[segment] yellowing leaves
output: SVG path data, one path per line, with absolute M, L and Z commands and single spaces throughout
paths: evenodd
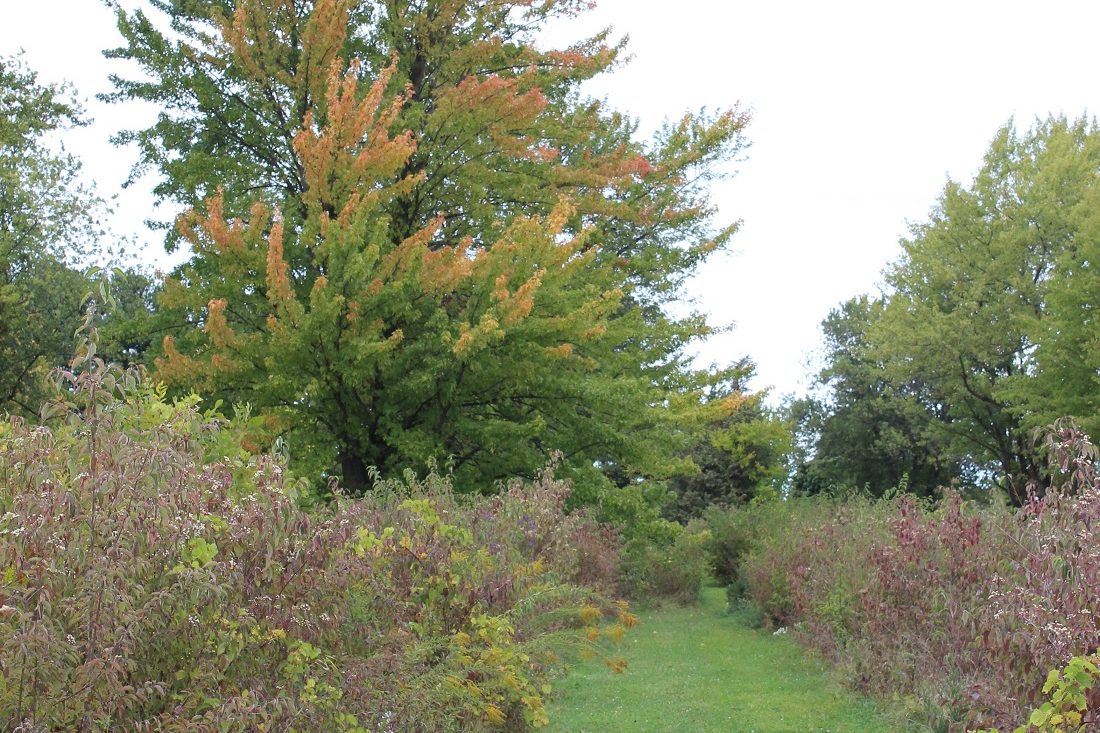
M 486 314 L 475 327 L 471 328 L 465 324 L 460 325 L 460 335 L 453 348 L 453 352 L 457 357 L 464 358 L 486 346 L 493 340 L 504 336 L 504 331 L 500 328 L 500 324 L 492 314 Z
M 442 227 L 444 220 L 443 216 L 438 216 L 429 225 L 422 228 L 413 235 L 405 239 L 382 257 L 377 270 L 377 280 L 384 284 L 409 272 L 415 263 L 422 262 L 433 235 Z
M 204 330 L 214 345 L 220 349 L 232 344 L 235 339 L 235 335 L 229 326 L 225 314 L 228 301 L 224 299 L 214 299 L 209 302 L 207 318 Z
M 580 335 L 583 340 L 587 340 L 596 339 L 602 336 L 607 332 L 606 324 L 600 323 L 592 327 L 582 331 Z
M 304 87 L 312 98 L 321 98 L 324 92 L 326 80 L 324 72 L 336 62 L 347 36 L 349 24 L 349 11 L 352 0 L 314 0 L 314 7 L 302 36 L 302 53 L 301 66 L 304 73 L 299 74 L 296 85 L 300 88 Z
M 209 393 L 247 395 L 258 412 L 284 415 L 288 437 L 308 446 L 306 460 L 341 464 L 353 493 L 365 490 L 365 465 L 388 471 L 462 447 L 462 483 L 481 479 L 518 455 L 494 433 L 522 430 L 528 455 L 560 448 L 591 469 L 593 445 L 612 445 L 633 468 L 673 462 L 672 447 L 654 452 L 655 435 L 678 418 L 676 397 L 658 393 L 677 381 L 661 344 L 681 344 L 701 330 L 622 305 L 665 261 L 646 243 L 630 243 L 635 231 L 647 241 L 670 239 L 661 217 L 690 210 L 667 182 L 684 172 L 669 169 L 669 154 L 628 142 L 627 122 L 597 109 L 572 107 L 539 90 L 561 81 L 566 90 L 583 67 L 602 68 L 615 53 L 598 38 L 556 54 L 491 37 L 452 42 L 449 9 L 431 18 L 411 8 L 399 18 L 380 5 L 377 16 L 350 0 L 240 0 L 232 17 L 216 17 L 225 44 L 190 60 L 218 65 L 213 84 L 232 71 L 248 90 L 224 89 L 233 103 L 277 114 L 236 131 L 278 141 L 248 160 L 265 178 L 246 183 L 250 170 L 226 181 L 236 189 L 219 193 L 180 220 L 180 231 L 197 252 L 194 267 L 183 266 L 163 298 L 189 324 L 158 366 L 177 384 Z M 435 75 L 428 83 L 414 75 L 403 39 L 422 45 Z M 381 36 L 348 42 L 348 21 L 366 31 L 383 16 L 397 40 L 391 45 Z M 484 5 L 457 3 L 452 10 L 475 24 L 500 22 Z M 250 200 L 258 189 L 281 198 L 281 211 Z M 363 64 L 347 55 L 350 45 L 373 49 Z M 546 114 L 550 108 L 571 113 L 568 120 Z M 677 141 L 686 160 L 696 151 Z
M 590 604 L 587 604 L 578 611 L 578 615 L 585 624 L 593 624 L 601 618 L 602 618 L 602 611 L 597 607 Z
M 444 294 L 453 291 L 469 278 L 473 270 L 472 261 L 465 256 L 464 251 L 471 243 L 466 240 L 458 247 L 443 247 L 433 251 L 427 249 L 423 252 L 420 273 L 420 284 L 426 292 Z
M 220 188 L 216 195 L 207 200 L 205 216 L 193 210 L 182 215 L 177 220 L 177 228 L 182 235 L 196 249 L 203 248 L 203 241 L 209 241 L 217 251 L 225 252 L 244 248 L 243 235 L 243 227 L 239 221 L 231 223 L 224 218 L 224 195 Z
M 293 298 L 288 273 L 288 266 L 283 256 L 283 224 L 282 217 L 277 217 L 268 237 L 267 267 L 266 272 L 267 296 L 272 305 L 279 306 L 284 306 Z
M 194 376 L 195 369 L 193 359 L 179 352 L 175 345 L 175 338 L 170 335 L 164 337 L 162 345 L 164 356 L 156 358 L 155 367 L 158 378 L 169 384 L 184 382 Z
M 629 611 L 629 603 L 620 599 L 616 604 L 619 622 L 626 630 L 635 627 L 639 622 L 639 618 L 634 614 Z
M 627 661 L 620 657 L 613 657 L 605 660 L 605 663 L 613 673 L 619 674 L 625 671 L 628 665 Z
M 505 723 L 506 717 L 501 709 L 495 705 L 488 702 L 483 709 L 484 718 L 489 722 L 497 725 L 501 725 Z
M 506 326 L 514 326 L 527 317 L 531 312 L 534 306 L 536 293 L 541 283 L 544 274 L 544 270 L 540 270 L 513 293 L 504 298 L 498 305 L 498 310 L 501 315 L 501 322 Z
M 471 127 L 481 130 L 480 145 L 487 147 L 491 144 L 494 150 L 524 158 L 541 147 L 539 142 L 529 136 L 517 133 L 533 124 L 547 105 L 547 100 L 539 89 L 526 83 L 524 77 L 507 77 L 491 74 L 482 78 L 467 74 L 458 85 L 443 91 L 438 100 L 438 115 L 450 120 L 450 124 Z
M 562 197 L 546 219 L 546 224 L 548 229 L 553 235 L 557 235 L 563 232 L 568 222 L 576 213 L 576 207 L 569 199 Z
M 377 199 L 359 200 L 364 191 L 377 194 L 376 183 L 395 174 L 414 152 L 416 145 L 411 133 L 407 131 L 391 138 L 389 131 L 405 102 L 404 96 L 399 96 L 387 105 L 382 104 L 385 91 L 395 71 L 394 64 L 385 67 L 362 98 L 358 95 L 360 64 L 354 59 L 346 72 L 341 73 L 339 64 L 334 63 L 328 71 L 328 83 L 325 97 L 327 118 L 325 126 L 319 129 L 313 112 L 308 112 L 293 145 L 301 163 L 306 184 L 303 202 L 318 215 L 341 211 L 341 218 L 346 224 L 355 208 L 346 208 L 349 203 L 372 205 Z

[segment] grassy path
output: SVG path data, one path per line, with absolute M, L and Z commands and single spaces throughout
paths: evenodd
M 885 733 L 896 728 L 870 703 L 840 688 L 789 639 L 750 629 L 724 611 L 724 591 L 708 587 L 700 607 L 686 609 L 670 606 L 642 614 L 642 623 L 623 640 L 623 654 L 631 665 L 624 675 L 612 675 L 598 662 L 579 662 L 568 676 L 557 683 L 550 711 L 550 733 L 804 733 L 829 731 L 844 733 Z

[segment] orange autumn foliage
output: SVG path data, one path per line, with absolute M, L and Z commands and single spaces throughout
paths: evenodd
M 128 51 L 155 80 L 120 93 L 142 98 L 151 89 L 193 115 L 168 113 L 148 139 L 177 162 L 166 172 L 165 192 L 190 205 L 175 234 L 196 254 L 166 280 L 160 304 L 187 326 L 171 333 L 155 368 L 176 390 L 196 389 L 275 417 L 292 454 L 317 475 L 340 475 L 355 492 L 367 488 L 367 466 L 396 470 L 451 457 L 460 487 L 486 487 L 504 476 L 531 471 L 556 450 L 568 455 L 570 475 L 591 490 L 608 485 L 599 466 L 619 465 L 631 476 L 663 476 L 682 467 L 676 443 L 702 421 L 707 386 L 724 377 L 690 370 L 682 351 L 711 330 L 698 317 L 672 318 L 663 308 L 697 265 L 729 239 L 735 227 L 714 228 L 703 184 L 741 145 L 746 115 L 736 110 L 713 117 L 685 116 L 645 144 L 635 139 L 633 121 L 577 94 L 579 84 L 616 64 L 622 46 L 603 32 L 556 49 L 536 44 L 532 33 L 554 19 L 584 11 L 578 0 L 483 3 L 472 0 L 378 3 L 361 0 L 236 0 L 230 13 L 170 0 L 190 74 L 181 78 L 145 51 L 158 37 L 155 25 L 122 22 Z M 166 152 L 183 138 L 194 145 Z

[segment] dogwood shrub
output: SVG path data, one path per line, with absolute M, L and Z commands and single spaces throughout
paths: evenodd
M 546 722 L 543 700 L 563 646 L 576 646 L 604 656 L 615 670 L 623 665 L 609 650 L 636 618 L 594 588 L 611 588 L 618 540 L 582 514 L 565 514 L 566 487 L 548 474 L 489 499 L 458 499 L 440 476 L 382 482 L 363 500 L 340 498 L 306 512 L 295 499 L 295 483 L 277 457 L 250 455 L 224 419 L 200 413 L 193 401 L 170 403 L 136 373 L 113 370 L 89 357 L 79 371 L 64 375 L 64 392 L 47 427 L 13 419 L 0 428 L 0 729 L 26 731 L 156 730 L 169 731 L 431 731 L 524 730 Z

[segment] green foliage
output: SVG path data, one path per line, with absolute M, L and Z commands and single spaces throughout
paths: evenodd
M 78 269 L 102 234 L 97 218 L 103 213 L 101 203 L 77 180 L 81 164 L 70 154 L 54 151 L 50 136 L 60 131 L 84 124 L 79 107 L 66 87 L 41 84 L 19 57 L 0 57 L 0 296 L 0 410 L 34 416 L 48 393 L 48 371 L 65 363 L 72 349 L 72 335 L 81 320 L 80 297 L 87 285 Z
M 170 31 L 152 13 L 118 10 L 125 45 L 109 54 L 138 62 L 148 80 L 117 80 L 113 101 L 148 99 L 166 110 L 153 127 L 121 136 L 140 145 L 144 165 L 164 174 L 157 192 L 192 208 L 169 243 L 187 240 L 196 255 L 169 278 L 158 304 L 180 327 L 162 347 L 156 373 L 177 390 L 253 405 L 285 440 L 302 473 L 336 475 L 355 493 L 368 488 L 368 466 L 391 474 L 432 460 L 450 461 L 459 488 L 484 490 L 512 475 L 531 475 L 558 450 L 566 456 L 563 472 L 591 496 L 609 486 L 602 470 L 616 470 L 632 481 L 691 470 L 682 453 L 695 428 L 732 411 L 728 401 L 705 404 L 705 388 L 727 376 L 693 372 L 684 350 L 710 330 L 698 315 L 675 320 L 662 309 L 707 254 L 725 245 L 734 227 L 715 229 L 703 187 L 741 147 L 747 116 L 735 110 L 714 116 L 689 116 L 670 124 L 648 145 L 632 140 L 633 123 L 580 96 L 579 84 L 613 65 L 620 49 L 602 33 L 562 50 L 542 49 L 534 35 L 551 19 L 583 9 L 575 0 L 529 3 L 244 0 L 202 4 L 181 0 L 159 0 L 151 4 L 170 18 Z
M 619 568 L 621 588 L 630 597 L 640 599 L 670 599 L 684 605 L 696 604 L 708 569 L 706 549 L 710 534 L 704 529 L 690 525 L 685 529 L 673 524 L 672 538 L 662 540 L 650 537 L 637 537 L 626 542 L 623 548 Z
M 871 340 L 872 329 L 883 317 L 886 302 L 861 296 L 850 300 L 833 310 L 821 325 L 825 340 L 825 365 L 815 379 L 826 395 L 820 400 L 810 397 L 795 402 L 791 407 L 803 455 L 795 470 L 792 488 L 795 494 L 810 495 L 826 491 L 865 490 L 876 497 L 905 482 L 910 492 L 927 497 L 960 477 L 962 456 L 949 453 L 947 442 L 938 437 L 933 425 L 936 418 L 921 404 L 922 383 L 913 378 L 905 381 L 891 379 Z
M 704 514 L 703 519 L 709 532 L 709 536 L 706 547 L 708 554 L 711 573 L 716 581 L 723 586 L 728 587 L 739 585 L 741 563 L 752 545 L 754 530 L 752 522 L 753 514 L 733 508 L 711 507 Z
M 128 367 L 146 363 L 154 342 L 154 335 L 164 330 L 170 318 L 170 314 L 155 311 L 156 279 L 137 269 L 117 269 L 111 273 L 110 284 L 113 300 L 111 307 L 104 315 L 104 321 L 100 327 L 100 349 L 106 361 Z
M 1019 135 L 1010 124 L 999 130 L 972 185 L 949 183 L 929 221 L 914 228 L 910 239 L 903 242 L 905 253 L 887 275 L 893 290 L 882 316 L 871 328 L 870 339 L 892 382 L 919 385 L 917 395 L 942 439 L 950 440 L 949 454 L 966 455 L 976 464 L 996 466 L 1013 501 L 1022 502 L 1028 482 L 1042 483 L 1042 465 L 1029 430 L 1062 415 L 1061 409 L 1083 410 L 1077 416 L 1092 420 L 1097 376 L 1087 367 L 1096 331 L 1089 308 L 1080 308 L 1096 277 L 1086 251 L 1096 208 L 1092 203 L 1100 162 L 1100 134 L 1090 122 L 1052 118 Z M 1082 357 L 1084 364 L 1061 367 L 1057 364 L 1072 354 Z M 1078 294 L 1066 294 L 1067 280 Z
M 1100 299 L 1100 217 L 1097 213 L 1100 193 L 1094 169 L 1079 170 L 1098 158 L 1096 138 L 1100 132 L 1090 129 L 1088 138 L 1080 143 L 1077 166 L 1071 173 L 1084 179 L 1078 198 L 1058 202 L 1057 206 L 1069 208 L 1064 213 L 1068 221 L 1070 244 L 1054 255 L 1054 261 L 1047 282 L 1041 318 L 1029 322 L 1028 340 L 1035 345 L 1031 369 L 1008 394 L 1018 404 L 1023 427 L 1035 428 L 1072 415 L 1088 435 L 1100 435 L 1100 339 L 1095 309 Z
M 968 184 L 949 181 L 927 221 L 916 225 L 902 244 L 904 255 L 887 272 L 888 291 L 882 299 L 855 298 L 840 306 L 824 323 L 827 360 L 817 382 L 828 391 L 823 401 L 805 400 L 794 406 L 805 457 L 795 476 L 795 490 L 806 494 L 848 485 L 877 495 L 906 478 L 910 491 L 928 497 L 939 485 L 989 483 L 989 475 L 1017 506 L 1024 501 L 1030 484 L 1042 489 L 1048 482 L 1033 431 L 1067 414 L 1096 429 L 1100 376 L 1093 307 L 1099 281 L 1096 274 L 1097 182 L 1100 169 L 1100 133 L 1092 121 L 1050 118 L 1021 133 L 1009 123 L 997 133 L 974 180 Z
M 1084 716 L 1089 711 L 1089 694 L 1100 676 L 1100 654 L 1073 657 L 1063 669 L 1050 670 L 1041 692 L 1050 698 L 1030 713 L 1026 723 L 1014 729 L 1014 733 L 1085 733 L 1090 727 Z M 995 728 L 974 733 L 999 733 Z
M 662 508 L 670 501 L 671 495 L 663 482 L 642 480 L 638 481 L 626 481 L 621 484 L 615 482 L 581 486 L 570 496 L 570 504 L 575 507 L 592 507 L 599 521 L 615 527 L 628 539 L 637 537 L 671 539 L 677 530 L 677 524 L 662 517 Z
M 787 476 L 787 462 L 793 447 L 792 424 L 763 404 L 764 393 L 747 394 L 742 385 L 752 374 L 752 366 L 744 361 L 742 374 L 732 384 L 713 389 L 711 399 L 732 398 L 736 404 L 736 410 L 701 428 L 687 455 L 698 470 L 673 476 L 668 482 L 673 498 L 664 508 L 665 517 L 685 522 L 701 515 L 709 505 L 729 506 L 746 503 L 754 499 L 777 496 Z

